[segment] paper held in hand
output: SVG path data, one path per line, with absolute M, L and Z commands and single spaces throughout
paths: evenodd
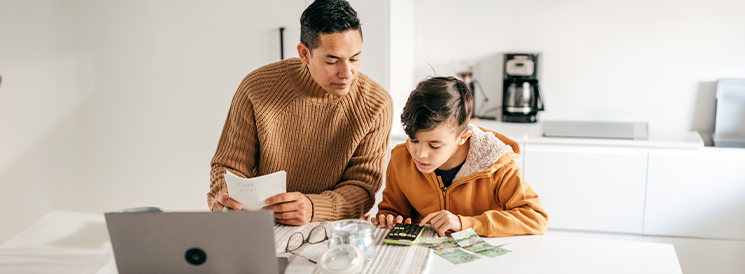
M 245 179 L 238 176 L 226 170 L 225 179 L 229 196 L 241 204 L 244 210 L 259 210 L 266 205 L 265 200 L 272 196 L 286 192 L 286 171 L 280 171 L 257 177 Z

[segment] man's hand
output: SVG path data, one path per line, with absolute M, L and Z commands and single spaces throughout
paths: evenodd
M 313 210 L 312 204 L 308 197 L 299 192 L 290 192 L 276 195 L 269 198 L 265 201 L 268 206 L 263 207 L 262 210 L 272 210 L 274 213 L 274 217 L 276 222 L 289 225 L 305 225 L 311 221 Z
M 453 214 L 445 209 L 440 211 L 429 214 L 422 219 L 420 223 L 421 226 L 430 223 L 435 231 L 442 237 L 446 236 L 446 232 L 451 231 L 456 232 L 462 230 L 462 225 L 458 216 Z
M 370 220 L 374 226 L 376 226 L 380 223 L 380 228 L 386 228 L 386 223 L 388 229 L 392 229 L 392 227 L 396 224 L 400 223 L 404 223 L 404 221 L 403 216 L 399 215 L 395 217 L 391 214 L 385 215 L 387 214 L 381 214 L 376 218 L 371 218 L 371 220 Z M 411 224 L 411 218 L 406 218 L 405 223 L 407 224 Z
M 225 206 L 227 206 L 229 210 L 237 211 L 242 209 L 242 205 L 236 201 L 229 197 L 228 193 L 224 192 L 217 194 L 212 204 L 211 209 L 213 211 L 221 211 L 223 210 Z

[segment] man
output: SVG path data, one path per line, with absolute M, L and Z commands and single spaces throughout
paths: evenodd
M 252 72 L 244 78 L 234 96 L 216 153 L 211 164 L 211 190 L 208 194 L 208 204 L 212 210 L 241 210 L 241 205 L 229 197 L 224 180 L 226 169 L 242 177 L 254 177 L 282 170 L 287 172 L 287 193 L 276 195 L 266 200 L 265 210 L 273 210 L 276 222 L 292 225 L 302 225 L 312 221 L 329 221 L 348 218 L 360 218 L 373 207 L 375 194 L 381 186 L 384 164 L 392 121 L 392 98 L 382 87 L 364 74 L 358 74 L 362 53 L 362 31 L 356 13 L 345 0 L 317 0 L 303 12 L 301 19 L 301 41 L 297 47 L 300 58 L 294 58 L 267 65 Z

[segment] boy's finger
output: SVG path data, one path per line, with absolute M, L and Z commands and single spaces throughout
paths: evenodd
M 446 232 L 447 232 L 449 228 L 448 229 L 447 225 L 445 225 L 437 229 L 439 235 L 442 237 L 445 237 L 446 236 Z
M 448 218 L 437 218 L 436 220 L 432 220 L 433 225 L 435 225 L 438 229 L 444 227 L 448 227 L 450 224 L 447 219 Z
M 407 218 L 405 222 L 407 224 L 411 224 L 412 222 L 411 218 Z
M 437 213 L 432 213 L 433 216 L 432 217 L 429 221 L 430 224 L 437 225 L 438 228 L 442 223 L 443 216 L 442 215 L 440 212 L 435 212 Z
M 426 216 L 420 221 L 419 225 L 422 226 L 426 224 L 430 221 L 430 219 L 437 213 L 431 213 Z
M 433 225 L 440 236 L 444 237 L 446 232 L 450 229 L 451 224 L 448 222 L 440 220 L 437 221 L 432 224 Z
M 385 228 L 385 216 L 386 215 L 382 214 L 378 216 L 380 225 L 380 228 Z
M 393 225 L 394 216 L 392 214 L 388 214 L 386 220 L 387 218 L 387 223 L 388 229 L 392 229 Z
M 373 217 L 370 219 L 370 222 L 374 225 L 372 226 L 376 226 L 378 225 L 378 221 L 377 218 Z
M 396 223 L 402 223 L 403 221 L 403 217 L 400 215 L 399 214 L 396 218 Z

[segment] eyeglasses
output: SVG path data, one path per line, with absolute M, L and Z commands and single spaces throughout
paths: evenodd
M 318 262 L 294 252 L 300 248 L 306 243 L 311 245 L 320 243 L 325 241 L 329 239 L 325 226 L 319 225 L 312 229 L 306 238 L 301 232 L 296 232 L 291 235 L 288 240 L 285 252 L 293 254 L 302 257 L 315 264 Z

